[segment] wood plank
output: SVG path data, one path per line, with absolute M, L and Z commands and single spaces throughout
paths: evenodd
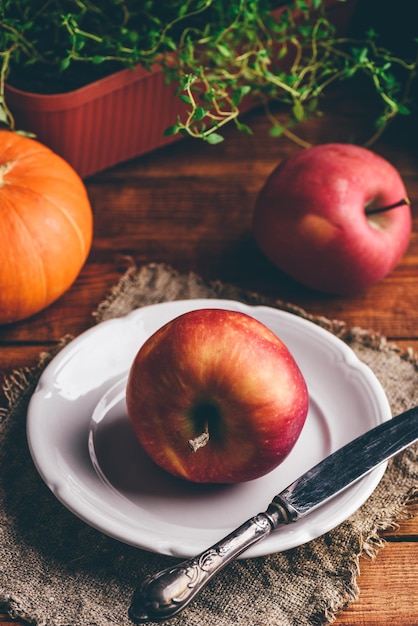
M 151 254 L 148 250 L 134 259 L 138 265 L 150 261 L 169 263 L 180 271 L 195 271 L 210 280 L 220 279 L 250 290 L 297 304 L 312 313 L 345 321 L 349 327 L 359 326 L 382 334 L 392 341 L 413 341 L 418 339 L 418 326 L 416 322 L 416 312 L 418 308 L 418 291 L 416 287 L 416 278 L 402 275 L 402 267 L 365 293 L 349 298 L 336 297 L 314 294 L 291 281 L 250 253 L 246 256 L 244 250 L 226 252 L 227 243 L 211 250 L 197 244 L 194 250 L 185 253 L 182 260 L 170 263 L 173 247 L 176 243 L 171 242 L 162 255 L 161 249 Z M 115 255 L 115 259 L 111 256 L 98 262 L 91 261 L 83 270 L 73 287 L 48 309 L 30 319 L 7 326 L 0 327 L 0 345 L 25 341 L 31 343 L 34 338 L 42 344 L 59 340 L 63 333 L 77 335 L 94 323 L 92 313 L 128 267 L 132 258 Z M 211 261 L 211 271 L 207 266 L 212 253 L 219 261 Z M 182 248 L 182 242 L 177 241 L 177 254 Z
M 414 517 L 410 519 L 400 521 L 398 526 L 383 533 L 383 537 L 389 542 L 399 541 L 410 540 L 418 541 L 418 511 L 416 506 L 415 509 Z
M 76 336 L 95 323 L 92 314 L 99 304 L 106 296 L 125 270 L 128 264 L 126 261 L 124 267 L 119 268 L 118 263 L 93 263 L 89 261 L 80 274 L 77 280 L 73 285 L 61 298 L 46 309 L 28 319 L 6 326 L 0 326 L 0 345 L 5 345 L 25 343 L 33 344 L 34 340 L 41 345 L 58 342 L 63 335 L 68 334 Z
M 359 599 L 354 602 L 345 610 L 340 612 L 334 626 L 380 626 L 392 624 L 399 626 L 415 626 L 418 622 L 418 542 L 405 542 L 401 544 L 389 543 L 380 552 L 375 560 L 361 558 L 360 571 L 358 582 L 361 590 Z

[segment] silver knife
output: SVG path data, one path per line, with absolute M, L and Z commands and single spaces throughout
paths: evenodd
M 334 497 L 382 463 L 418 440 L 418 406 L 368 431 L 333 453 L 315 466 L 274 497 L 266 510 L 254 516 L 224 538 L 197 556 L 174 565 L 146 578 L 135 591 L 129 611 L 129 617 L 134 623 L 159 622 L 170 618 L 185 608 L 213 576 L 248 548 L 264 538 L 281 525 L 296 522 Z

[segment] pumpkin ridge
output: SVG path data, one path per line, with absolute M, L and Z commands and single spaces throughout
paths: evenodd
M 29 197 L 35 201 L 39 201 L 46 206 L 46 203 L 64 217 L 71 226 L 75 236 L 75 239 L 78 241 L 80 254 L 80 260 L 84 259 L 87 252 L 87 247 L 85 244 L 82 233 L 83 232 L 69 211 L 65 210 L 65 208 L 59 205 L 53 197 L 49 197 L 45 194 L 42 194 L 36 190 L 26 187 L 15 185 L 13 185 L 13 190 L 18 190 L 26 196 Z M 28 230 L 29 234 L 31 232 L 29 228 Z M 12 208 L 16 211 L 16 207 Z
M 86 238 L 83 234 L 83 230 L 82 229 L 77 222 L 73 217 L 70 212 L 63 207 L 55 203 L 50 200 L 50 203 L 66 217 L 67 221 L 71 224 L 76 235 L 80 245 L 81 259 L 83 260 L 87 255 L 90 248 L 91 241 L 92 237 L 90 235 L 90 243 L 86 245 Z
M 72 227 L 76 235 L 76 237 L 79 243 L 80 251 L 80 258 L 84 259 L 88 252 L 89 248 L 89 244 L 86 244 L 86 238 L 83 234 L 83 232 L 76 220 L 66 208 L 59 204 L 53 196 L 48 196 L 47 192 L 43 193 L 33 188 L 13 183 L 7 183 L 10 185 L 9 190 L 17 190 L 26 195 L 32 195 L 33 199 L 43 202 L 47 201 L 52 206 L 65 217 L 68 222 Z M 57 176 L 56 181 L 60 180 Z M 0 183 L 0 192 L 2 188 Z M 90 237 L 90 244 L 91 242 L 91 235 Z
M 36 300 L 40 303 L 40 306 L 44 306 L 47 301 L 47 285 L 44 260 L 39 252 L 39 247 L 37 246 L 30 228 L 27 225 L 21 214 L 7 197 L 5 199 L 4 194 L 1 198 L 2 208 L 4 208 L 4 204 L 9 204 L 6 207 L 19 223 L 21 230 L 25 232 L 25 244 L 26 246 L 30 245 L 32 250 L 30 255 L 31 259 L 31 269 L 33 269 L 36 262 L 37 290 L 41 291 L 41 297 L 38 293 Z M 16 266 L 15 262 L 11 268 L 14 272 L 12 280 L 16 280 L 16 274 L 21 274 Z M 1 248 L 5 254 L 7 248 L 6 244 L 1 247 Z M 40 285 L 42 286 L 40 290 Z

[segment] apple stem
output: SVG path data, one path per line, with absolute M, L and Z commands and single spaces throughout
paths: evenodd
M 199 449 L 205 446 L 208 442 L 210 437 L 209 436 L 208 423 L 206 422 L 204 431 L 199 435 L 193 439 L 188 440 L 188 445 L 192 452 L 196 452 Z
M 381 213 L 403 205 L 410 205 L 410 201 L 407 197 L 393 204 L 383 207 L 375 209 L 370 210 L 366 210 L 366 214 L 369 215 Z

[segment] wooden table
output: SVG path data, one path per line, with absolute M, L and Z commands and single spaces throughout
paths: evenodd
M 395 123 L 373 148 L 392 162 L 399 170 L 407 186 L 414 216 L 414 229 L 409 250 L 400 264 L 390 276 L 364 293 L 348 298 L 327 296 L 312 292 L 288 279 L 266 261 L 256 247 L 251 237 L 251 217 L 256 197 L 269 172 L 284 158 L 300 149 L 286 138 L 274 139 L 268 136 L 269 126 L 262 110 L 255 110 L 246 115 L 245 120 L 254 130 L 253 136 L 242 134 L 231 127 L 225 131 L 226 141 L 216 146 L 185 140 L 92 177 L 86 181 L 95 216 L 95 234 L 91 254 L 76 283 L 58 302 L 31 319 L 0 329 L 0 374 L 7 375 L 15 369 L 34 365 L 39 353 L 54 346 L 63 335 L 69 333 L 76 336 L 94 323 L 92 312 L 131 263 L 166 262 L 180 271 L 195 271 L 207 279 L 219 279 L 235 283 L 246 288 L 294 302 L 313 313 L 344 320 L 351 326 L 359 326 L 379 332 L 403 348 L 410 346 L 418 351 L 418 157 L 416 147 L 417 119 L 405 118 Z M 374 561 L 362 558 L 359 578 L 360 598 L 338 616 L 336 625 L 381 626 L 389 624 L 414 626 L 418 625 L 418 517 L 383 535 L 388 543 Z M 366 100 L 352 97 L 352 90 L 341 91 L 329 99 L 327 116 L 309 122 L 299 129 L 304 138 L 313 143 L 332 141 L 353 141 L 361 144 L 370 132 L 370 106 Z M 11 622 L 5 615 L 0 614 L 0 625 Z

